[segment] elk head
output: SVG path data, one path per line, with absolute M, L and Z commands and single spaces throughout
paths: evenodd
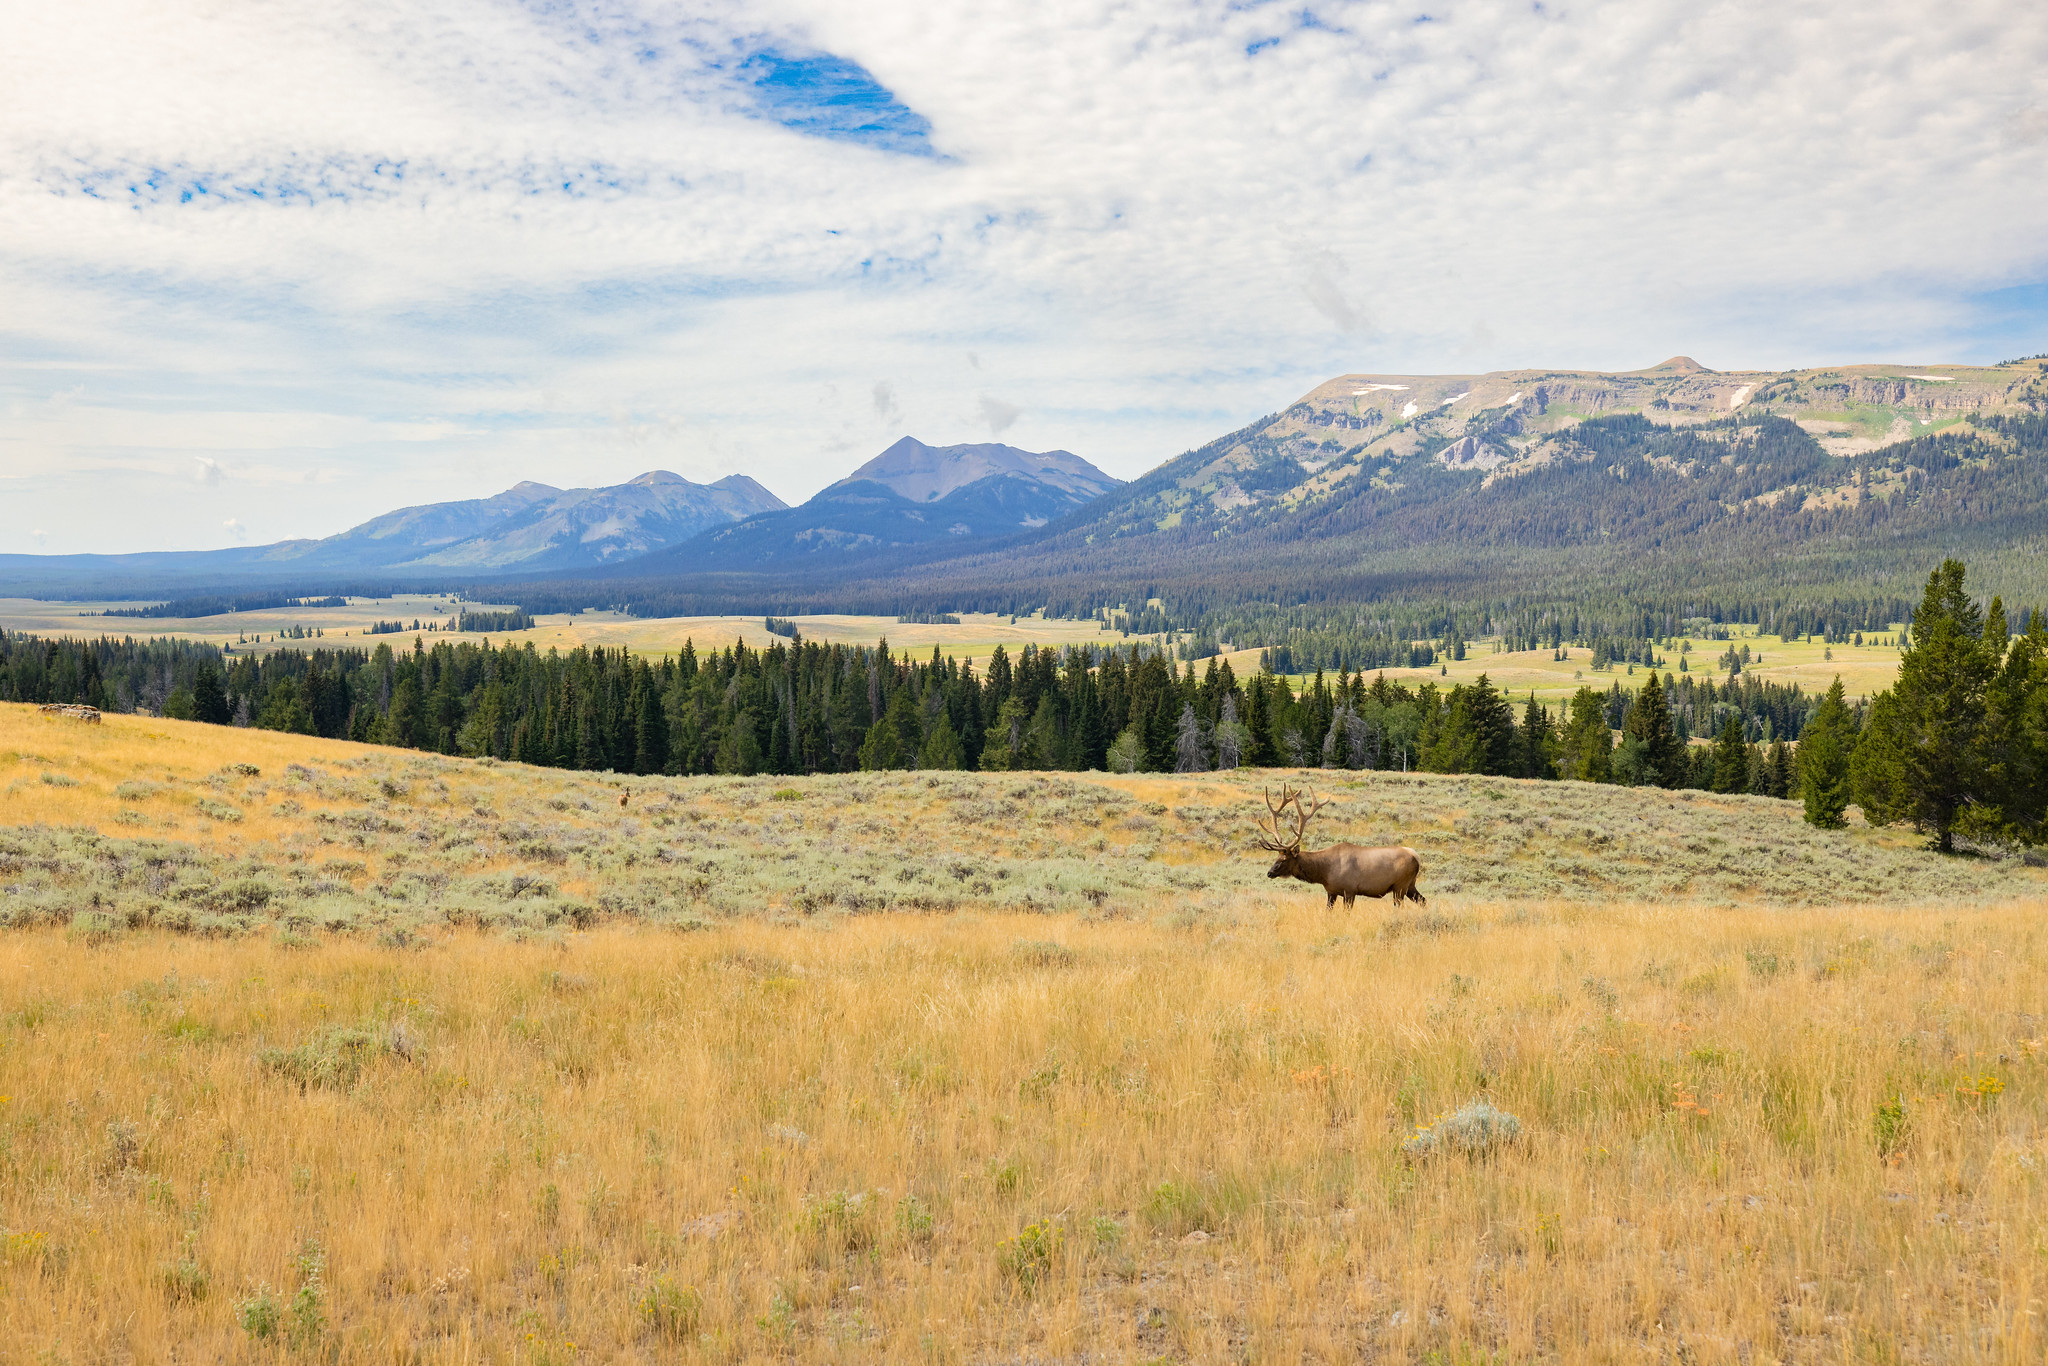
M 1282 795 L 1276 804 L 1267 788 L 1264 793 L 1270 815 L 1261 822 L 1266 835 L 1257 842 L 1257 847 L 1276 853 L 1277 859 L 1268 874 L 1269 878 L 1297 876 L 1303 841 L 1309 820 L 1328 803 L 1315 798 L 1312 791 L 1308 792 L 1308 804 L 1304 804 L 1303 793 L 1292 791 L 1284 781 Z M 1283 816 L 1288 818 L 1288 827 L 1282 827 Z

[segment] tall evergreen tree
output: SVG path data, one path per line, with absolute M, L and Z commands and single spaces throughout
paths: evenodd
M 1783 799 L 1794 796 L 1795 780 L 1791 749 L 1781 737 L 1773 741 L 1767 754 L 1766 769 L 1767 773 L 1764 794 L 1774 798 Z
M 942 708 L 936 714 L 926 732 L 917 757 L 917 768 L 921 770 L 957 770 L 964 767 L 964 754 L 947 712 Z
M 1713 745 L 1710 790 L 1719 793 L 1738 793 L 1747 791 L 1749 786 L 1749 754 L 1740 717 L 1731 711 Z
M 1564 777 L 1587 782 L 1604 783 L 1612 780 L 1611 758 L 1613 739 L 1605 708 L 1599 695 L 1591 687 L 1581 686 L 1570 700 L 1568 716 L 1565 721 L 1560 765 Z
M 1964 565 L 1950 558 L 1931 574 L 1894 685 L 1875 701 L 1857 753 L 1855 795 L 1872 823 L 1908 822 L 1934 836 L 1937 849 L 1953 852 L 1955 830 L 1975 804 L 1997 805 L 1985 746 L 1990 686 L 2002 660 L 2003 639 L 1987 643 L 1983 613 L 1966 593 Z M 2002 614 L 1996 626 L 2003 636 Z
M 1522 721 L 1516 736 L 1519 777 L 1538 779 L 1554 779 L 1558 777 L 1557 759 L 1557 735 L 1551 724 L 1548 712 L 1537 704 L 1532 690 L 1525 708 Z
M 192 712 L 191 719 L 218 725 L 228 724 L 231 714 L 228 701 L 219 671 L 210 664 L 200 666 L 194 675 L 192 687 Z
M 1677 734 L 1667 700 L 1665 687 L 1652 669 L 1630 710 L 1623 732 L 1639 744 L 1646 781 L 1659 786 L 1674 787 L 1684 782 L 1689 775 L 1688 757 Z
M 1845 824 L 1844 815 L 1851 798 L 1850 779 L 1850 755 L 1855 745 L 1854 722 L 1847 706 L 1839 674 L 1801 733 L 1799 744 L 1799 769 L 1805 821 L 1822 829 L 1839 829 Z
M 1471 723 L 1478 766 L 1474 771 L 1490 775 L 1507 776 L 1518 772 L 1517 739 L 1512 709 L 1508 701 L 1491 683 L 1488 675 L 1483 673 L 1467 690 L 1467 708 Z

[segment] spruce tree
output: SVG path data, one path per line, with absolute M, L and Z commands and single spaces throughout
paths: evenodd
M 1956 828 L 1979 803 L 1995 809 L 1997 796 L 1986 751 L 1989 690 L 2001 662 L 2003 640 L 1987 641 L 1983 614 L 1964 589 L 1965 566 L 1951 558 L 1931 573 L 1894 686 L 1876 700 L 1857 753 L 1855 796 L 1873 824 L 1904 821 L 1934 835 L 1937 849 L 1952 853 Z M 1996 630 L 2003 636 L 2002 612 Z
M 1588 782 L 1603 783 L 1613 781 L 1611 758 L 1613 739 L 1603 700 L 1591 687 L 1581 686 L 1571 699 L 1566 720 L 1561 765 L 1564 777 Z
M 1268 694 L 1272 676 L 1262 674 L 1253 678 L 1247 689 L 1244 723 L 1246 733 L 1243 763 L 1250 767 L 1273 767 L 1275 754 Z
M 2004 652 L 2003 662 L 1989 683 L 1983 745 L 1987 787 L 1984 823 L 2006 837 L 2030 841 L 2039 836 L 2048 807 L 2048 792 L 2043 791 L 2048 771 L 2048 730 L 2041 725 L 2048 713 L 2048 636 L 2040 613 L 2030 614 L 2028 629 L 2006 645 L 2003 605 L 1994 597 L 1983 636 L 1988 649 Z
M 1556 734 L 1551 725 L 1548 712 L 1537 704 L 1532 690 L 1525 708 L 1521 725 L 1516 736 L 1519 776 L 1534 779 L 1555 779 L 1558 775 L 1556 759 Z
M 219 672 L 209 664 L 204 664 L 195 673 L 191 691 L 191 719 L 217 725 L 227 724 L 231 715 L 228 701 Z
M 1795 781 L 1791 749 L 1781 737 L 1774 740 L 1768 752 L 1765 794 L 1783 800 L 1793 795 Z
M 1850 752 L 1856 738 L 1839 674 L 1800 734 L 1799 761 L 1804 817 L 1808 823 L 1823 829 L 1839 829 L 1845 824 L 1844 813 L 1850 800 Z
M 1664 687 L 1653 669 L 1636 698 L 1623 731 L 1641 747 L 1645 775 L 1650 782 L 1663 787 L 1677 787 L 1690 777 L 1688 759 L 1675 730 Z
M 1747 791 L 1749 784 L 1749 754 L 1740 717 L 1730 712 L 1714 744 L 1712 758 L 1711 790 L 1718 793 L 1737 793 Z
M 1482 673 L 1473 685 L 1466 689 L 1466 707 L 1473 735 L 1475 767 L 1469 770 L 1490 775 L 1510 776 L 1517 772 L 1517 740 L 1512 709 L 1506 698 L 1494 688 L 1486 674 Z
M 927 729 L 917 757 L 917 768 L 921 770 L 958 770 L 964 766 L 964 758 L 959 740 L 946 711 L 942 707 L 936 714 Z

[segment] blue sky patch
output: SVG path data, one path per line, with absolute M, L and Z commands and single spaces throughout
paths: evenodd
M 794 56 L 771 49 L 751 55 L 739 68 L 750 78 L 761 111 L 782 125 L 807 135 L 852 142 L 909 155 L 932 155 L 929 120 L 908 107 L 856 62 L 828 53 Z

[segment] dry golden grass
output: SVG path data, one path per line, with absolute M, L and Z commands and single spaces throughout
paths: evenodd
M 1761 661 L 1744 669 L 1764 683 L 1797 684 L 1810 694 L 1824 693 L 1838 675 L 1850 697 L 1869 696 L 1891 686 L 1897 677 L 1901 651 L 1893 644 L 1878 644 L 1874 634 L 1861 646 L 1779 638 L 1759 633 L 1753 626 L 1734 626 L 1732 642 L 1691 638 L 1692 652 L 1686 657 L 1690 670 L 1721 684 L 1728 681 L 1727 670 L 1715 662 L 1731 645 L 1748 646 Z M 1549 648 L 1495 654 L 1493 640 L 1472 642 L 1465 661 L 1443 660 L 1424 669 L 1384 669 L 1387 680 L 1414 686 L 1435 680 L 1440 686 L 1472 682 L 1483 672 L 1497 688 L 1519 699 L 1533 692 L 1540 702 L 1554 704 L 1568 699 L 1582 685 L 1603 693 L 1616 683 L 1632 692 L 1650 677 L 1645 667 L 1629 672 L 1626 665 L 1594 671 L 1591 648 L 1568 647 L 1566 660 L 1557 661 Z M 1676 641 L 1656 653 L 1668 662 L 1658 673 L 1675 672 L 1681 656 Z M 1881 638 L 1895 642 L 1896 631 Z M 1250 668 L 1259 667 L 1254 653 Z M 1242 677 L 1244 663 L 1235 665 Z
M 1538 903 L 1470 908 L 1462 926 L 1322 910 L 1298 894 L 1244 897 L 1226 933 L 1143 920 L 872 916 L 786 929 L 742 921 L 691 935 L 611 928 L 546 946 L 455 934 L 411 953 L 331 939 L 304 950 L 143 934 L 98 947 L 50 929 L 0 938 L 1 1354 L 10 1360 L 262 1360 L 298 1351 L 334 1361 L 1415 1359 L 2040 1361 L 2042 1349 L 2045 944 L 2037 904 L 1981 910 L 1714 910 Z M 1478 1096 L 1520 1117 L 1521 1139 L 1487 1155 L 1403 1156 L 1411 1129 Z M 278 1309 L 275 1339 L 243 1326 L 264 1286 Z
M 1324 911 L 1314 889 L 1268 883 L 1243 838 L 1262 774 L 630 779 L 467 762 L 280 734 L 123 717 L 92 727 L 0 706 L 0 1242 L 0 1361 L 1223 1360 L 2040 1360 L 2045 1105 L 2041 872 L 2016 860 L 1940 860 L 1892 831 L 1811 832 L 1784 802 L 1421 775 L 1327 774 L 1336 833 L 1406 838 L 1425 851 L 1427 912 Z M 1487 1153 L 1404 1151 L 1418 1127 L 1481 1098 L 1519 1118 L 1520 1139 Z M 1822 892 L 1896 904 L 1786 908 Z
M 108 602 L 79 603 L 0 597 L 0 627 L 50 637 L 167 637 L 233 645 L 238 653 L 266 654 L 278 650 L 411 648 L 416 635 L 430 644 L 442 641 L 523 645 L 568 651 L 581 647 L 620 649 L 649 658 L 678 655 L 688 641 L 701 653 L 743 642 L 757 650 L 776 643 L 760 616 L 636 617 L 613 611 L 543 614 L 525 631 L 368 634 L 369 627 L 386 620 L 444 623 L 463 610 L 504 610 L 510 605 L 472 602 L 445 595 L 405 595 L 389 598 L 355 598 L 349 606 L 325 608 L 283 607 L 197 618 L 107 618 L 96 613 L 133 604 Z M 1124 637 L 1096 621 L 968 612 L 957 625 L 908 624 L 892 616 L 822 615 L 793 617 L 806 641 L 871 646 L 886 638 L 894 652 L 928 656 L 934 647 L 983 668 L 999 644 L 1014 658 L 1029 644 L 1044 648 L 1076 643 L 1103 645 L 1160 637 Z M 326 633 L 318 639 L 272 638 L 296 626 Z M 1258 669 L 1257 651 L 1232 656 L 1239 672 Z

